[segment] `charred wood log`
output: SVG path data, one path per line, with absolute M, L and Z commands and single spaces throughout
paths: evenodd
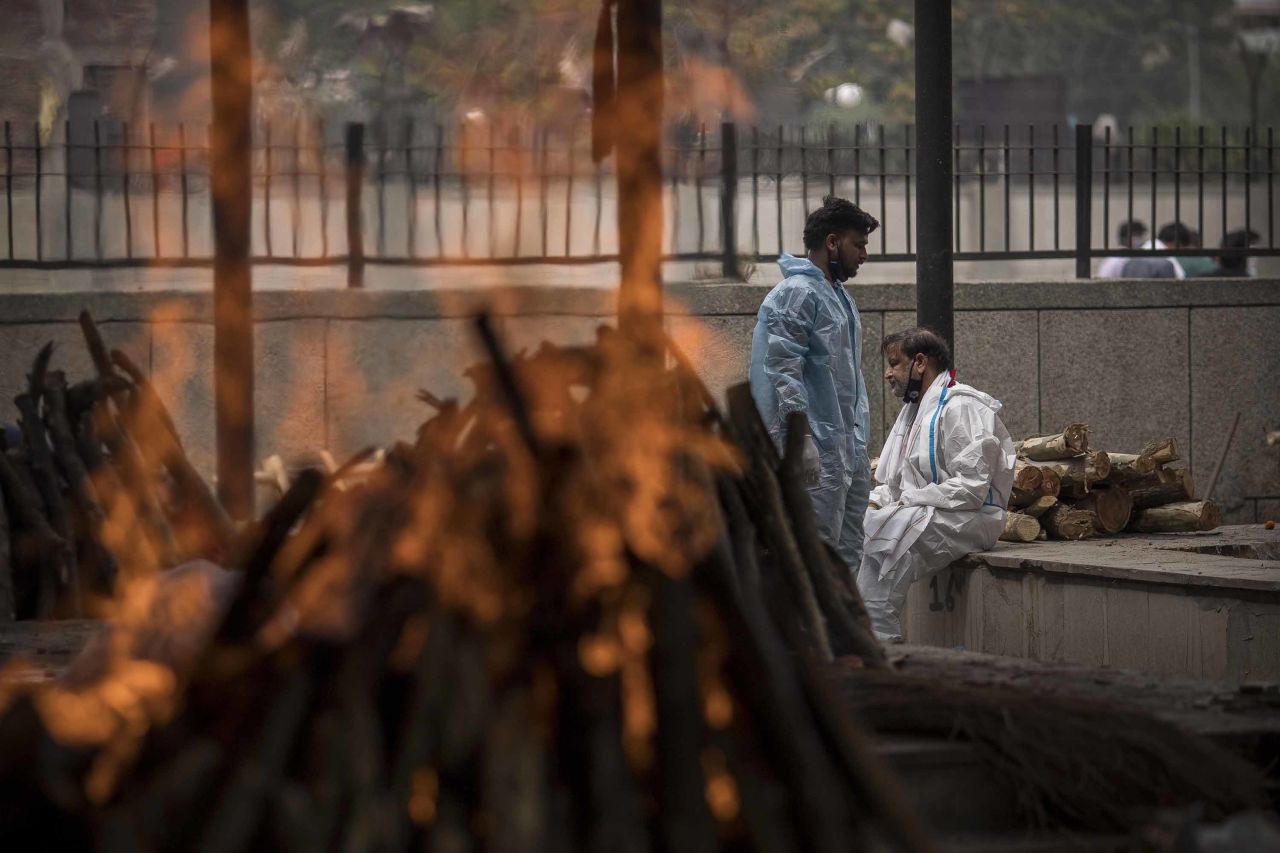
M 775 475 L 777 452 L 763 425 L 748 386 L 742 383 L 728 390 L 729 416 L 737 439 L 748 452 L 747 476 L 760 503 L 756 517 L 792 598 L 794 606 L 802 621 L 804 631 L 817 655 L 824 660 L 832 659 L 832 650 L 819 603 L 801 553 L 788 523 L 788 515 L 781 487 Z
M 0 454 L 0 488 L 4 493 L 8 509 L 23 533 L 28 536 L 36 556 L 35 601 L 34 614 L 36 618 L 47 619 L 52 617 L 58 594 L 58 579 L 66 552 L 72 547 L 53 528 L 44 514 L 40 496 L 28 472 L 24 472 L 9 451 Z M 11 557 L 16 567 L 18 555 L 11 544 Z M 15 577 L 14 584 L 16 589 L 19 579 Z M 12 537 L 19 531 L 11 531 Z

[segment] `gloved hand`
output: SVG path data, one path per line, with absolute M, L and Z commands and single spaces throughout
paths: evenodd
M 818 447 L 812 435 L 806 438 L 804 449 L 801 456 L 802 468 L 807 486 L 818 484 L 821 467 Z

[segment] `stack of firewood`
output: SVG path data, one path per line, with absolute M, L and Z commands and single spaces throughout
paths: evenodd
M 13 400 L 22 439 L 7 447 L 0 436 L 0 620 L 81 616 L 95 612 L 96 605 L 110 598 L 119 578 L 144 577 L 196 557 L 222 558 L 236 534 L 230 521 L 186 456 L 172 419 L 142 370 L 123 351 L 107 349 L 90 315 L 84 311 L 79 320 L 97 375 L 73 382 L 58 368 L 52 343 L 35 355 L 26 390 Z
M 1171 437 L 1152 441 L 1137 453 L 1107 452 L 1091 448 L 1086 424 L 1074 423 L 1051 435 L 1030 437 L 1015 444 L 1018 457 L 1002 540 L 1027 543 L 1039 539 L 1077 540 L 1123 532 L 1157 533 L 1211 530 L 1221 524 L 1221 512 L 1211 500 L 1196 501 L 1190 468 L 1172 465 L 1180 460 L 1176 443 Z
M 341 471 L 292 475 L 281 500 L 228 551 L 239 585 L 198 650 L 139 660 L 131 654 L 127 599 L 118 635 L 96 675 L 32 687 L 0 686 L 0 819 L 10 843 L 71 848 L 245 850 L 701 850 L 725 848 L 838 851 L 866 845 L 926 850 L 917 821 L 855 724 L 831 698 L 817 662 L 851 655 L 864 667 L 884 665 L 849 572 L 817 537 L 802 478 L 803 418 L 795 418 L 784 454 L 774 448 L 745 387 L 734 389 L 724 415 L 674 347 L 658 354 L 606 329 L 595 346 L 542 349 L 508 359 L 483 317 L 476 325 L 492 359 L 469 372 L 477 391 L 471 401 L 439 400 L 412 444 L 400 443 L 340 489 Z

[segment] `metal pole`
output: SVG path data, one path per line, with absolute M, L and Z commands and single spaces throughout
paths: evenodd
M 954 348 L 954 308 L 952 219 L 953 144 L 952 111 L 952 56 L 950 3 L 942 0 L 915 0 L 916 153 L 917 277 L 917 323 L 937 330 Z
M 363 288 L 365 262 L 363 242 L 363 191 L 365 168 L 364 125 L 360 123 L 347 123 L 345 131 L 345 211 L 348 253 L 347 287 L 352 288 Z
M 252 278 L 250 265 L 252 68 L 248 0 L 210 0 L 210 32 L 213 116 L 211 135 L 211 181 L 213 202 L 214 254 L 214 373 L 218 495 L 230 515 L 237 521 L 252 518 L 254 498 L 253 467 L 254 462 Z
M 733 122 L 721 122 L 721 229 L 722 251 L 722 276 L 728 279 L 741 279 L 737 259 L 737 222 L 738 152 L 736 126 Z
M 663 127 L 663 89 L 662 0 L 618 0 L 616 9 L 617 37 L 616 152 L 617 156 L 618 222 L 621 274 L 619 301 L 619 328 L 640 344 L 658 350 L 662 345 L 662 238 L 663 228 L 661 147 Z
M 1076 187 L 1075 194 L 1076 216 L 1076 278 L 1081 279 L 1089 279 L 1091 274 L 1092 191 L 1093 182 L 1092 169 L 1092 125 L 1082 124 L 1076 126 Z M 1133 148 L 1131 143 L 1129 147 L 1131 165 Z

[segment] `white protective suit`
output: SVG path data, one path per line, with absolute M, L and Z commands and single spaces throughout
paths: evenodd
M 882 451 L 869 501 L 880 508 L 869 507 L 865 519 L 866 538 L 857 581 L 878 639 L 901 640 L 900 617 L 910 584 L 938 572 L 965 554 L 992 548 L 1003 530 L 1016 459 L 1012 440 L 997 414 L 1002 405 L 985 393 L 954 381 L 950 373 L 943 373 L 927 388 L 918 404 L 903 407 Z

